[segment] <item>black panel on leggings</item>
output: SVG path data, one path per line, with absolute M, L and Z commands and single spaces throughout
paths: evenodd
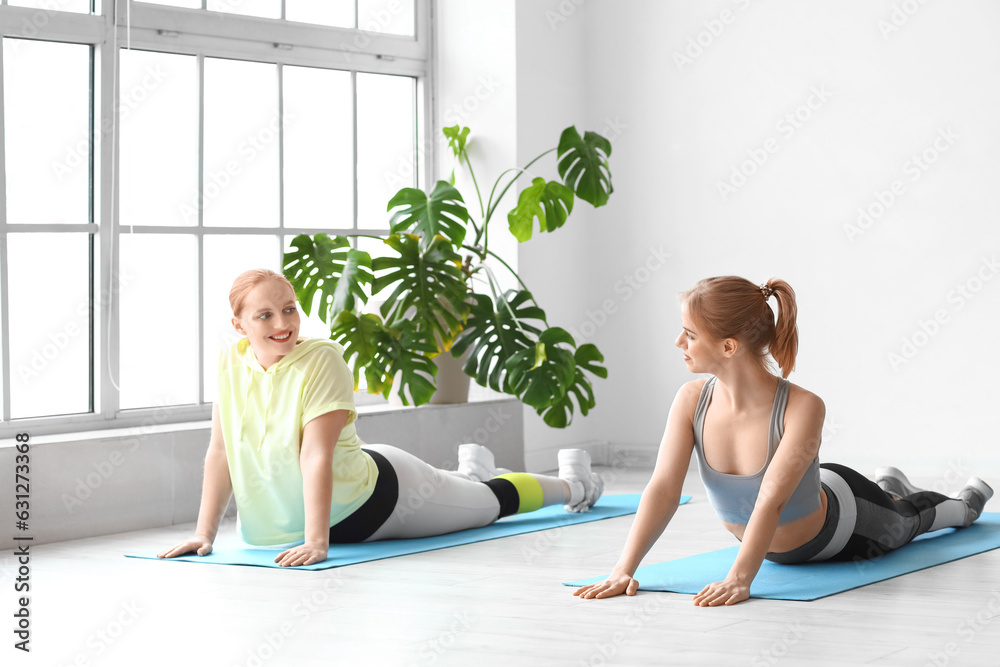
M 484 482 L 495 495 L 500 505 L 499 519 L 517 513 L 520 507 L 520 502 L 519 495 L 516 488 L 513 483 L 506 479 L 500 478 L 494 478 Z
M 397 501 L 399 492 L 397 475 L 388 460 L 376 451 L 364 449 L 367 454 L 373 458 L 378 470 L 378 476 L 372 496 L 360 507 L 347 517 L 330 528 L 330 544 L 361 542 L 370 537 L 391 516 Z

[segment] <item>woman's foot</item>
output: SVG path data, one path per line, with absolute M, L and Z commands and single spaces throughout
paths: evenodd
M 471 443 L 458 445 L 458 474 L 476 482 L 484 482 L 494 478 L 498 475 L 510 473 L 508 469 L 496 467 L 493 453 L 487 448 L 478 444 Z
M 966 528 L 980 517 L 984 509 L 985 504 L 993 496 L 993 489 L 981 479 L 977 477 L 972 477 L 967 481 L 966 486 L 955 495 L 964 501 L 967 507 L 967 516 L 965 524 Z
M 884 467 L 876 470 L 875 480 L 878 485 L 884 491 L 898 499 L 923 491 L 924 490 L 914 486 L 902 472 L 896 468 L 892 467 Z
M 558 477 L 568 483 L 571 493 L 569 501 L 563 507 L 568 511 L 578 513 L 588 511 L 597 501 L 603 493 L 603 479 L 591 470 L 591 459 L 589 453 L 581 449 L 563 449 L 558 452 L 558 460 L 559 466 Z

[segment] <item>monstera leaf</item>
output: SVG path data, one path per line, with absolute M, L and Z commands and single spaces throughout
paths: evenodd
M 573 207 L 574 199 L 573 191 L 558 181 L 546 182 L 544 178 L 538 177 L 533 180 L 531 185 L 520 193 L 517 206 L 508 213 L 508 222 L 511 233 L 521 242 L 529 240 L 533 234 L 534 218 L 538 219 L 540 232 L 553 231 L 564 224 Z
M 470 128 L 466 127 L 462 127 L 457 124 L 449 127 L 445 127 L 441 130 L 448 140 L 448 144 L 456 158 L 461 158 L 465 151 L 468 136 L 470 132 Z
M 358 315 L 350 311 L 343 311 L 335 319 L 331 327 L 331 338 L 341 344 L 344 349 L 343 355 L 349 367 L 353 368 L 354 390 L 358 392 L 361 369 L 365 369 L 369 393 L 382 393 L 385 372 L 379 373 L 377 368 L 373 370 L 373 363 L 376 358 L 380 338 L 389 334 L 381 318 L 374 314 L 366 314 Z
M 452 348 L 452 354 L 457 357 L 472 346 L 472 350 L 463 370 L 475 379 L 478 384 L 506 393 L 513 393 L 507 377 L 507 362 L 509 358 L 527 349 L 534 349 L 536 336 L 543 330 L 529 323 L 535 321 L 546 327 L 544 310 L 536 306 L 530 292 L 510 290 L 502 295 L 496 307 L 488 296 L 475 294 L 465 327 Z
M 594 362 L 603 362 L 604 357 L 593 344 L 584 344 L 579 347 L 574 354 L 574 360 L 576 365 L 573 382 L 561 399 L 553 402 L 548 406 L 537 410 L 547 425 L 557 428 L 564 428 L 570 424 L 574 410 L 572 397 L 576 397 L 580 412 L 585 416 L 596 404 L 591 384 L 584 374 L 584 369 L 602 378 L 607 378 L 607 369 Z
M 408 232 L 420 234 L 423 238 L 422 245 L 427 248 L 439 234 L 457 246 L 461 246 L 466 234 L 466 225 L 469 221 L 469 216 L 460 192 L 446 181 L 438 181 L 429 197 L 421 190 L 414 188 L 403 188 L 389 201 L 387 210 L 401 208 L 394 212 L 390 220 L 390 229 L 393 233 Z
M 391 392 L 394 380 L 398 374 L 400 381 L 398 395 L 404 405 L 409 405 L 407 390 L 415 405 L 428 403 L 434 393 L 437 367 L 431 359 L 438 351 L 437 346 L 429 332 L 420 331 L 413 321 L 400 321 L 393 327 L 386 330 L 386 335 L 381 335 L 376 338 L 376 350 L 370 369 L 377 369 L 382 377 L 374 378 L 371 374 L 366 375 L 371 386 L 372 380 L 378 380 L 382 395 L 387 398 Z
M 596 207 L 604 205 L 613 191 L 610 170 L 607 160 L 611 153 L 611 143 L 604 137 L 588 130 L 582 139 L 574 126 L 570 126 L 561 135 L 557 151 L 558 158 L 558 171 L 565 184 L 572 189 L 580 198 Z
M 398 253 L 398 257 L 378 257 L 372 263 L 377 275 L 373 281 L 373 292 L 378 293 L 396 286 L 381 308 L 382 315 L 394 327 L 399 320 L 412 319 L 421 332 L 433 332 L 440 342 L 442 351 L 449 349 L 468 311 L 467 290 L 460 267 L 461 258 L 445 238 L 437 235 L 423 252 L 418 236 L 396 234 L 387 238 L 385 243 Z
M 292 249 L 284 254 L 284 273 L 295 289 L 296 297 L 307 316 L 312 314 L 314 308 L 322 321 L 330 325 L 341 312 L 354 309 L 358 297 L 364 303 L 368 300 L 363 286 L 372 283 L 371 259 L 368 253 L 351 249 L 348 239 L 338 236 L 331 237 L 324 233 L 318 233 L 312 238 L 304 234 L 297 235 L 291 242 Z
M 506 362 L 511 388 L 521 399 L 524 403 L 539 410 L 545 409 L 554 401 L 562 399 L 575 378 L 576 364 L 572 348 L 559 347 L 560 343 L 572 346 L 576 343 L 569 333 L 559 327 L 553 327 L 544 331 L 539 337 L 536 345 L 512 355 Z

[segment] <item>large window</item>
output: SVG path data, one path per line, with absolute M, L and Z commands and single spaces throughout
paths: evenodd
M 0 397 L 2 438 L 22 429 L 35 434 L 130 425 L 209 418 L 218 349 L 237 337 L 229 322 L 228 288 L 235 275 L 250 267 L 281 268 L 281 256 L 295 234 L 312 233 L 385 235 L 388 231 L 386 201 L 402 185 L 425 186 L 426 97 L 428 8 L 423 0 L 169 0 L 154 3 L 77 0 L 3 0 L 0 11 L 3 41 L 0 53 L 0 175 L 5 195 L 0 212 Z M 327 336 L 323 324 L 305 321 L 302 334 Z M 376 240 L 359 237 L 361 248 L 378 252 Z

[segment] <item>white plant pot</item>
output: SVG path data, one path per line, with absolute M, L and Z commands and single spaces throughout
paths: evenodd
M 437 367 L 436 384 L 436 390 L 430 400 L 430 404 L 455 404 L 468 402 L 469 391 L 471 378 L 463 371 L 463 367 L 469 355 L 470 347 L 458 358 L 453 357 L 450 352 L 443 353 L 434 358 L 434 362 Z

